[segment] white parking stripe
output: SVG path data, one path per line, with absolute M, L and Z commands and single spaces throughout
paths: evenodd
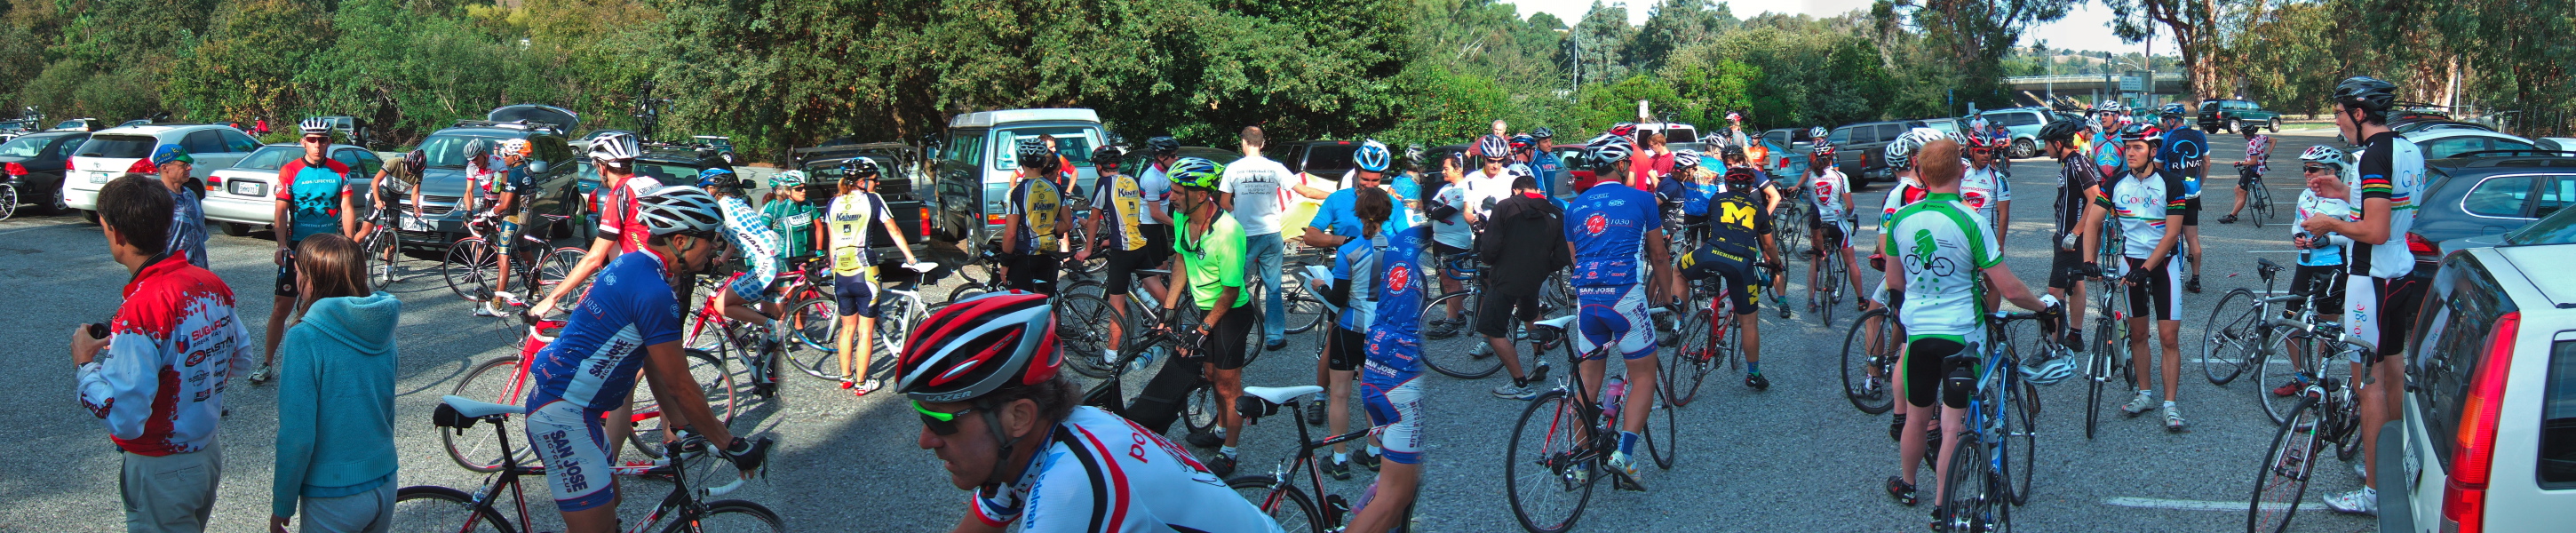
M 2183 500 L 2131 497 L 2114 497 L 2104 500 L 2105 504 L 2115 506 L 2152 509 L 2243 512 L 2249 510 L 2249 502 L 2241 501 L 2211 501 Z M 2298 510 L 2309 511 L 2323 511 L 2331 509 L 2323 503 L 2315 502 L 2306 502 L 2298 505 Z M 2278 509 L 2285 506 L 2284 504 L 2272 503 L 2265 505 L 2269 508 Z

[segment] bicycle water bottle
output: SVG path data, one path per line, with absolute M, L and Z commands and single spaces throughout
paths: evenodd
M 1605 426 L 1614 422 L 1624 402 L 1624 395 L 1626 391 L 1626 385 L 1623 378 L 1613 377 L 1606 382 L 1602 401 L 1602 409 L 1609 415 L 1600 417 Z
M 1149 366 L 1154 358 L 1155 353 L 1159 347 L 1145 349 L 1139 352 L 1135 358 L 1131 360 L 1129 367 L 1130 371 L 1141 371 Z

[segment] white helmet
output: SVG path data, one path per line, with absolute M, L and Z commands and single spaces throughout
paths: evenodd
M 620 164 L 635 159 L 640 153 L 639 143 L 633 135 L 622 132 L 611 132 L 592 139 L 590 143 L 589 156 L 593 160 L 607 164 Z
M 1926 127 L 1918 127 L 1906 131 L 1887 145 L 1883 154 L 1885 163 L 1892 169 L 1900 170 L 1910 168 L 1913 157 L 1928 143 L 1949 137 L 1937 130 Z
M 684 185 L 670 185 L 651 191 L 637 200 L 637 216 L 647 227 L 651 234 L 658 236 L 684 232 L 713 233 L 719 232 L 724 227 L 721 212 L 714 197 L 699 187 Z
M 333 125 L 331 121 L 327 119 L 319 117 L 309 117 L 300 122 L 300 132 L 307 135 L 318 134 L 329 134 L 333 129 Z
M 2299 158 L 2304 162 L 2316 162 L 2332 164 L 2339 168 L 2348 166 L 2346 162 L 2346 153 L 2339 149 L 2326 145 L 2315 145 L 2305 151 Z

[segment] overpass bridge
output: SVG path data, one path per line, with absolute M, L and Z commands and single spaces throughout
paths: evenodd
M 2016 102 L 2025 105 L 2046 105 L 2051 96 L 2071 98 L 2090 103 L 2116 97 L 2133 105 L 2160 103 L 2172 99 L 2158 96 L 2185 96 L 2184 74 L 2177 72 L 2155 74 L 2153 85 L 2144 83 L 2144 72 L 2133 71 L 2128 73 L 2005 77 L 2002 81 L 2014 95 Z

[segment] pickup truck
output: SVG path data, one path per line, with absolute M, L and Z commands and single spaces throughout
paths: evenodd
M 2280 117 L 2278 113 L 2265 110 L 2258 104 L 2249 100 L 2225 99 L 2215 99 L 2202 102 L 2198 111 L 2198 127 L 2204 131 L 2227 132 L 2241 132 L 2248 128 L 2267 129 L 2277 134 Z
M 926 253 L 926 244 L 932 237 L 930 225 L 925 223 L 932 213 L 915 184 L 924 183 L 926 161 L 922 149 L 901 143 L 885 142 L 795 149 L 791 151 L 808 178 L 808 200 L 826 210 L 842 176 L 840 166 L 852 158 L 865 158 L 875 162 L 882 171 L 876 190 L 883 197 L 898 230 L 902 232 L 906 243 L 916 256 Z M 889 262 L 900 261 L 903 255 L 887 245 L 892 242 L 884 227 L 871 227 L 869 242 L 876 244 L 872 251 L 876 258 Z

